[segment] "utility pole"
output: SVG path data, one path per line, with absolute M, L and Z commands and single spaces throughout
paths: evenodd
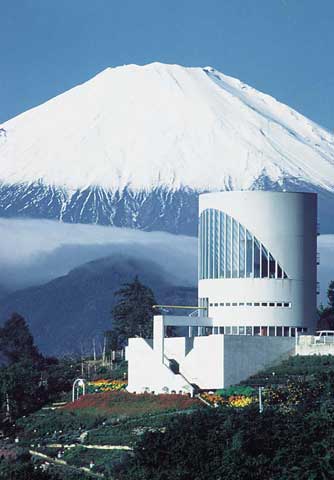
M 259 392 L 258 390 L 259 398 L 259 413 L 261 414 L 263 412 L 263 408 L 262 395 L 263 387 L 261 386 L 259 386 Z
M 93 339 L 93 357 L 95 363 L 96 361 L 96 349 L 95 336 Z
M 94 371 L 96 375 L 96 373 L 96 347 L 95 336 L 93 339 L 93 351 L 94 367 Z
M 102 363 L 103 367 L 105 365 L 106 349 L 106 336 L 104 336 L 103 350 L 102 353 Z
M 10 407 L 10 403 L 8 394 L 7 391 L 5 395 L 6 399 L 6 416 L 9 420 L 10 422 L 11 420 Z

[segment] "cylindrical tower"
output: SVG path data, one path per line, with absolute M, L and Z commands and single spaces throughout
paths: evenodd
M 317 227 L 317 195 L 310 193 L 294 193 L 259 191 L 231 191 L 217 193 L 201 194 L 199 200 L 199 305 L 208 307 L 208 315 L 214 319 L 215 333 L 234 334 L 290 336 L 300 332 L 313 332 L 316 320 L 316 249 Z

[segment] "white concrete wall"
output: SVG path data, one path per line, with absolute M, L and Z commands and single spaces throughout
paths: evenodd
M 223 382 L 224 388 L 236 384 L 263 369 L 278 363 L 289 356 L 294 354 L 295 350 L 295 339 L 290 337 L 273 337 L 224 335 L 224 377 Z
M 209 297 L 209 303 L 237 302 L 292 302 L 292 308 L 276 307 L 210 307 L 209 316 L 220 321 L 222 325 L 234 325 L 255 326 L 268 325 L 305 327 L 313 332 L 317 318 L 316 307 L 316 238 L 317 204 L 316 195 L 307 193 L 290 193 L 255 191 L 239 191 L 202 194 L 199 198 L 199 213 L 208 208 L 220 210 L 233 217 L 250 231 L 271 253 L 287 274 L 289 279 L 262 278 L 258 279 L 245 278 L 209 279 L 199 280 L 199 297 Z
M 170 359 L 175 359 L 178 363 L 183 362 L 184 358 L 185 358 L 186 346 L 186 338 L 184 337 L 173 337 L 169 338 L 165 338 L 165 355 Z
M 280 361 L 289 355 L 294 353 L 295 339 L 290 337 L 261 337 L 217 335 L 194 337 L 190 340 L 186 338 L 166 338 L 166 356 L 170 359 L 174 359 L 179 363 L 180 375 L 175 375 L 166 365 L 161 362 L 161 357 L 141 338 L 128 339 L 127 355 L 129 371 L 128 391 L 140 393 L 147 389 L 156 393 L 164 393 L 167 387 L 169 391 L 177 391 L 190 392 L 189 384 L 195 384 L 202 389 L 216 389 L 226 387 L 237 383 L 262 369 Z M 187 343 L 192 342 L 192 349 Z
M 169 392 L 174 391 L 178 394 L 181 390 L 184 393 L 191 393 L 189 385 L 181 375 L 175 375 L 161 360 L 161 358 L 143 338 L 130 338 L 126 353 L 126 357 L 128 361 L 128 385 L 127 390 L 130 392 L 142 393 L 148 391 L 158 393 L 166 393 L 166 386 Z
M 308 336 L 303 335 L 303 336 L 298 337 L 296 348 L 296 355 L 306 356 L 309 355 L 334 355 L 334 344 L 331 337 L 329 338 L 321 338 L 321 342 L 314 341 L 319 337 L 312 336 Z
M 203 389 L 212 389 L 221 388 L 223 381 L 223 372 L 224 368 L 223 353 L 223 347 L 224 335 L 210 335 L 208 336 L 193 337 L 193 347 L 188 353 L 180 364 L 180 370 L 186 378 Z

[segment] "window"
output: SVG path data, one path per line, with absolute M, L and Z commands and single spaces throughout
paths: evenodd
M 243 226 L 239 224 L 239 275 L 241 278 L 245 277 L 245 230 Z
M 232 335 L 237 335 L 238 333 L 238 327 L 236 326 L 232 326 Z
M 219 266 L 219 278 L 224 278 L 225 276 L 225 221 L 226 215 L 222 212 L 220 212 L 219 223 L 219 238 L 218 242 L 219 248 L 219 254 L 218 258 Z
M 230 278 L 231 276 L 231 272 L 232 268 L 231 267 L 232 247 L 232 241 L 231 243 L 232 237 L 232 227 L 231 222 L 232 224 L 232 218 L 228 216 L 227 215 L 226 224 L 226 278 Z
M 267 336 L 267 330 L 268 330 L 266 326 L 262 326 L 261 329 L 261 336 Z
M 214 210 L 210 209 L 208 212 L 209 226 L 209 239 L 208 246 L 209 250 L 208 263 L 208 277 L 211 279 L 215 278 L 214 275 L 214 265 L 215 247 L 214 226 Z
M 254 276 L 253 263 L 253 238 L 249 231 L 247 231 L 246 236 L 246 276 L 248 277 L 252 277 Z
M 245 333 L 245 327 L 241 326 L 239 328 L 239 335 L 244 335 Z
M 260 327 L 254 327 L 254 335 L 260 335 Z
M 264 278 L 268 277 L 268 252 L 262 244 L 261 246 L 261 277 Z
M 246 327 L 246 335 L 252 335 L 252 327 Z
M 202 317 L 207 317 L 208 315 L 208 305 L 209 307 L 208 298 L 206 297 L 200 297 L 199 300 L 199 307 L 203 307 L 203 309 L 200 309 L 199 312 L 199 316 Z
M 271 326 L 269 328 L 269 336 L 275 336 L 275 327 Z
M 282 327 L 276 327 L 276 335 L 278 336 L 282 336 Z
M 270 252 L 269 255 L 269 277 L 271 278 L 275 278 L 276 274 L 276 262 Z
M 280 307 L 291 308 L 291 302 L 219 302 L 221 303 L 216 302 L 214 303 L 209 303 L 210 307 L 224 307 L 224 306 L 228 307 L 232 306 L 233 307 L 238 307 L 236 306 L 242 307 L 246 306 L 249 307 L 253 306 L 257 307 L 261 306 L 262 307 Z M 208 305 L 208 303 L 205 304 Z
M 213 277 L 211 278 L 220 278 L 219 265 L 219 241 L 220 237 L 219 226 L 219 211 L 217 210 L 212 210 L 213 214 L 214 214 L 213 219 L 214 219 L 213 224 L 213 248 L 212 252 L 213 258 Z
M 254 276 L 255 278 L 259 278 L 260 276 L 260 244 L 257 239 L 254 239 Z
M 225 333 L 226 335 L 230 335 L 231 333 L 231 327 L 227 326 L 225 328 Z
M 278 264 L 277 266 L 277 278 L 281 278 L 283 277 L 282 272 L 282 270 L 280 266 Z
M 224 334 L 224 327 L 219 327 L 219 332 L 220 334 Z
M 257 238 L 234 218 L 217 209 L 206 209 L 200 214 L 198 231 L 199 241 L 199 279 L 230 278 L 288 278 L 272 254 Z
M 289 327 L 284 327 L 284 336 L 289 336 Z
M 234 218 L 232 221 L 232 277 L 234 278 L 238 278 L 239 276 L 239 272 L 238 257 L 239 253 L 238 236 L 238 223 Z

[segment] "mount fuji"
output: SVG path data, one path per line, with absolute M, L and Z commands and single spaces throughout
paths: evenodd
M 321 227 L 322 232 L 334 233 L 332 214 L 334 210 L 334 135 L 289 107 L 243 83 L 210 67 L 198 68 L 153 63 L 144 66 L 130 65 L 106 69 L 90 80 L 0 125 L 0 217 L 22 216 L 55 219 L 67 222 L 104 224 L 195 235 L 197 227 L 197 197 L 200 192 L 237 189 L 303 190 L 318 192 Z

